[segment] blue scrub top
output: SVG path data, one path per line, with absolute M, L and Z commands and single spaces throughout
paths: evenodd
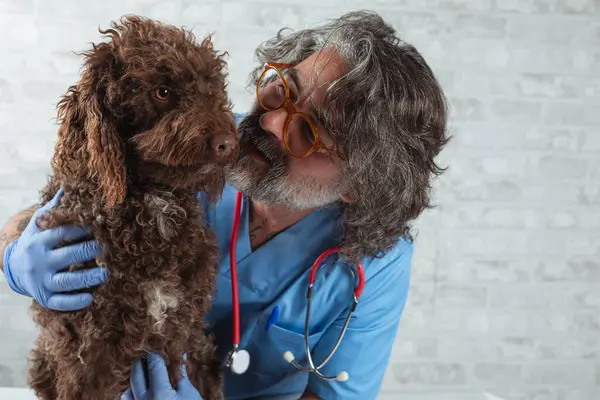
M 336 206 L 325 207 L 306 216 L 255 250 L 251 251 L 249 233 L 249 202 L 245 196 L 242 205 L 236 252 L 240 311 L 240 347 L 249 351 L 251 360 L 248 371 L 241 375 L 234 375 L 226 368 L 224 372 L 226 399 L 245 399 L 268 396 L 302 394 L 307 387 L 318 396 L 325 399 L 376 399 L 389 359 L 408 291 L 413 244 L 400 239 L 392 250 L 382 257 L 362 262 L 365 272 L 365 286 L 346 333 L 336 353 L 321 371 L 324 375 L 336 375 L 344 370 L 350 375 L 346 382 L 325 381 L 312 374 L 301 372 L 283 358 L 285 351 L 291 351 L 300 365 L 306 365 L 303 334 L 307 304 L 307 292 L 310 269 L 313 263 L 324 250 L 339 245 L 341 236 L 341 217 Z M 351 304 L 355 283 L 348 268 L 354 268 L 344 259 L 332 254 L 319 269 L 313 292 L 309 330 L 309 340 L 314 362 L 319 363 L 326 357 L 336 342 Z M 232 346 L 232 307 L 229 250 L 235 207 L 236 190 L 227 184 L 218 204 L 208 205 L 199 199 L 206 213 L 207 224 L 216 234 L 221 256 L 219 273 L 211 313 L 206 317 L 218 346 L 220 358 L 224 361 Z M 276 306 L 278 310 L 278 317 L 274 324 L 271 317 Z

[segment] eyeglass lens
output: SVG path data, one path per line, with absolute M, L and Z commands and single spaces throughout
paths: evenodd
M 296 112 L 290 100 L 286 106 L 286 100 L 289 100 L 289 94 L 285 92 L 289 87 L 282 73 L 277 69 L 271 68 L 267 68 L 258 80 L 258 96 L 259 104 L 264 108 L 268 110 L 275 110 L 284 106 L 288 112 L 284 129 L 284 139 L 286 146 L 291 153 L 297 157 L 301 157 L 307 154 L 313 148 L 316 141 L 316 134 L 311 124 L 305 115 Z

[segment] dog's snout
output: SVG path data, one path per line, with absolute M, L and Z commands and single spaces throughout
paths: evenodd
M 210 140 L 211 146 L 216 156 L 221 157 L 229 155 L 233 150 L 236 144 L 235 138 L 231 136 L 222 134 L 219 134 L 212 136 Z

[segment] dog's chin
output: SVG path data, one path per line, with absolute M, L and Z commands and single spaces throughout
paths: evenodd
M 163 164 L 155 163 L 149 164 L 144 168 L 147 175 L 146 180 L 155 185 L 172 190 L 184 190 L 193 193 L 204 192 L 210 197 L 218 197 L 222 193 L 225 183 L 225 166 L 219 163 L 204 163 L 196 165 L 168 166 Z

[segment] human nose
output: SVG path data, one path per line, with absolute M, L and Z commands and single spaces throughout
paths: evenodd
M 261 117 L 259 121 L 260 127 L 264 130 L 270 133 L 276 137 L 282 143 L 284 139 L 284 130 L 285 122 L 287 118 L 287 111 L 282 107 L 275 110 L 265 112 Z

